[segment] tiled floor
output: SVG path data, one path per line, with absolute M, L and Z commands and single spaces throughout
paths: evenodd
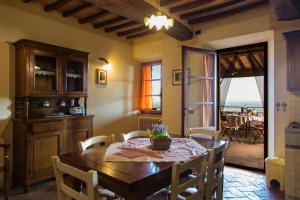
M 224 200 L 280 200 L 284 200 L 284 193 L 279 191 L 280 190 L 276 188 L 270 189 L 267 188 L 264 174 L 238 169 L 236 168 L 226 167 L 224 173 Z
M 224 200 L 264 200 L 268 199 L 273 200 L 284 200 L 284 194 L 275 189 L 270 190 L 266 188 L 264 175 L 262 174 L 234 168 L 227 167 L 225 168 L 224 191 Z M 30 192 L 26 194 L 22 193 L 21 188 L 14 188 L 10 195 L 9 200 L 57 200 L 56 187 L 54 181 L 49 181 L 35 185 L 30 188 Z

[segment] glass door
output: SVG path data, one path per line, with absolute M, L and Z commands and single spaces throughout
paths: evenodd
M 182 125 L 182 135 L 188 135 L 189 130 L 192 129 L 207 128 L 212 129 L 210 128 L 216 129 L 216 115 L 217 117 L 216 108 L 216 52 L 212 51 L 189 47 L 184 46 L 182 50 L 183 52 L 183 77 L 182 90 L 183 98 Z
M 85 59 L 78 57 L 70 56 L 66 56 L 64 59 L 64 70 L 65 90 L 65 94 L 74 95 L 85 95 L 86 93 L 86 63 Z
M 31 93 L 37 95 L 45 95 L 58 94 L 59 92 L 59 79 L 58 81 L 59 71 L 58 67 L 59 63 L 58 57 L 57 55 L 47 51 L 39 50 L 33 50 L 32 57 L 32 70 Z

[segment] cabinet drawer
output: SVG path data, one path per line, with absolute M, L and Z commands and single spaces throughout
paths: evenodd
M 91 128 L 92 124 L 92 120 L 89 118 L 81 118 L 79 119 L 68 119 L 67 122 L 67 128 L 68 130 L 73 129 L 87 128 Z
M 35 123 L 32 126 L 32 132 L 36 133 L 45 132 L 57 131 L 62 130 L 64 129 L 64 125 L 63 121 L 54 121 L 52 122 Z

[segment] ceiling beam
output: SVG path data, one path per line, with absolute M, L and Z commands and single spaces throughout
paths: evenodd
M 237 61 L 241 68 L 242 69 L 246 69 L 245 65 L 244 64 L 239 55 L 237 55 Z
M 270 2 L 278 20 L 281 21 L 286 21 L 290 20 L 299 19 L 300 17 L 300 1 L 298 0 L 270 0 Z
M 105 29 L 105 32 L 109 33 L 110 32 L 116 31 L 121 29 L 129 27 L 134 26 L 138 24 L 137 22 L 130 21 L 122 24 L 121 24 L 109 27 Z
M 124 31 L 117 32 L 117 34 L 119 37 L 126 36 L 138 33 L 144 32 L 148 30 L 145 26 L 142 25 L 142 26 L 135 28 Z
M 198 7 L 202 7 L 201 6 L 207 5 L 215 1 L 218 1 L 216 0 L 200 0 L 196 1 L 189 3 L 174 7 L 173 7 L 169 9 L 170 13 L 176 13 L 184 11 Z
M 94 21 L 98 19 L 108 15 L 111 14 L 109 11 L 108 11 L 105 10 L 101 11 L 97 13 L 83 18 L 78 20 L 80 24 L 82 24 Z
M 143 32 L 131 35 L 127 36 L 127 39 L 131 39 L 143 37 L 154 33 L 156 31 L 150 30 Z
M 85 9 L 92 7 L 93 5 L 94 4 L 88 2 L 83 4 L 82 5 L 66 11 L 64 12 L 63 13 L 63 17 L 67 17 L 72 16 L 80 12 Z
M 118 15 L 123 16 L 132 21 L 135 21 L 140 23 L 144 23 L 144 17 L 146 16 L 150 16 L 158 11 L 159 10 L 149 3 L 148 3 L 143 0 L 85 0 L 92 3 L 113 13 Z M 174 21 L 174 26 L 167 31 L 165 32 L 178 40 L 182 41 L 192 39 L 193 35 L 193 32 L 187 27 L 177 20 Z
M 44 11 L 48 12 L 56 10 L 62 7 L 71 1 L 72 0 L 57 0 L 56 2 L 49 4 L 44 7 Z
M 121 22 L 126 20 L 126 18 L 121 16 L 118 16 L 118 17 L 108 20 L 98 23 L 93 25 L 94 28 L 102 28 L 108 26 L 109 26 L 118 22 Z
M 195 24 L 202 23 L 222 18 L 233 15 L 247 11 L 260 6 L 265 5 L 268 3 L 268 0 L 262 0 L 254 3 L 249 3 L 251 4 L 246 5 L 236 8 L 224 11 L 214 13 L 206 16 L 195 18 L 188 20 L 188 23 L 192 25 Z
M 160 6 L 163 7 L 167 6 L 180 2 L 182 2 L 182 0 L 161 0 L 160 2 Z
M 181 19 L 189 19 L 194 18 L 205 13 L 220 9 L 236 4 L 247 0 L 233 0 L 223 3 L 210 7 L 203 9 L 198 10 L 191 12 L 186 13 L 179 15 Z

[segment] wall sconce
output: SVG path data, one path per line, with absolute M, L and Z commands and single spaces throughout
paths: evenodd
M 103 67 L 103 69 L 109 72 L 111 72 L 112 68 L 110 63 L 104 58 L 100 57 L 99 60 L 104 62 L 105 63 Z

